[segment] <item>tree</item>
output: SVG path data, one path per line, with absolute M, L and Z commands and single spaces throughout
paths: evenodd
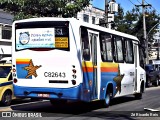
M 136 36 L 137 37 L 138 37 L 141 43 L 141 45 L 147 45 L 149 46 L 149 50 L 148 51 L 150 57 L 152 55 L 149 53 L 153 52 L 151 51 L 152 45 L 154 39 L 153 37 L 156 32 L 157 32 L 156 29 L 157 26 L 151 31 L 150 31 L 153 26 L 154 26 L 159 22 L 159 18 L 155 10 L 146 10 L 146 27 L 146 31 L 148 34 L 149 30 L 150 32 L 147 37 L 148 39 L 148 43 L 146 43 L 146 41 L 143 36 L 144 36 L 143 29 L 143 15 L 139 10 L 138 8 L 134 8 L 130 11 L 127 11 L 124 16 L 123 8 L 119 5 L 119 10 L 118 14 L 115 15 L 116 30 L 119 31 Z
M 143 37 L 143 18 L 142 14 L 137 8 L 133 8 L 131 11 L 127 11 L 125 15 L 124 16 L 123 7 L 122 9 L 120 5 L 119 7 L 119 11 L 118 14 L 115 15 L 116 30 L 129 34 L 136 36 L 142 41 L 144 40 Z M 151 11 L 146 11 L 146 32 L 148 33 L 153 26 L 159 22 L 159 20 L 158 16 L 155 11 L 155 10 Z M 154 30 L 151 32 L 150 33 L 148 37 L 149 37 L 149 42 L 153 42 L 153 35 L 155 34 L 156 30 Z
M 77 12 L 81 11 L 84 7 L 88 6 L 91 0 L 0 0 L 0 9 L 2 9 L 9 12 L 14 15 L 16 20 L 18 19 L 22 19 L 34 17 L 53 17 L 57 16 L 66 17 L 71 17 L 75 15 L 76 15 Z

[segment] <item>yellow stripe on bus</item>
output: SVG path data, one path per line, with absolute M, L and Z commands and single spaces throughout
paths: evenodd
M 118 68 L 118 63 L 114 63 L 106 62 L 101 62 L 101 67 L 109 67 Z
M 16 59 L 17 62 L 27 62 L 31 60 L 32 59 Z

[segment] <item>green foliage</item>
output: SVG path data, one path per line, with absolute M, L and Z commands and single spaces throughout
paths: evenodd
M 119 4 L 119 13 L 115 15 L 116 30 L 133 35 L 138 37 L 142 45 L 147 45 L 148 45 L 148 55 L 151 56 L 151 52 L 152 52 L 150 48 L 152 48 L 152 44 L 154 39 L 153 37 L 156 32 L 156 28 L 158 28 L 158 26 L 159 19 L 158 15 L 155 10 L 145 11 L 146 17 L 145 16 L 146 22 L 146 30 L 148 41 L 148 43 L 146 44 L 146 41 L 143 36 L 144 36 L 143 23 L 143 16 L 141 12 L 140 12 L 138 8 L 134 8 L 130 11 L 127 11 L 125 15 L 124 14 L 123 9 Z M 152 29 L 154 26 L 156 27 L 153 29 Z M 154 25 L 158 25 L 156 26 Z M 148 33 L 149 31 L 149 35 Z
M 84 7 L 88 6 L 91 0 L 0 0 L 0 9 L 2 9 L 9 12 L 15 16 L 15 20 L 20 19 L 22 19 L 34 17 L 54 17 L 58 16 L 65 17 L 71 17 L 75 15 L 76 15 L 77 12 L 81 11 Z
M 125 15 L 124 14 L 123 9 L 119 4 L 119 13 L 115 15 L 116 30 L 130 34 L 136 36 L 140 39 L 142 43 L 144 42 L 143 35 L 143 17 L 141 12 L 139 12 L 139 9 L 135 8 L 134 7 L 131 11 L 127 11 Z M 154 10 L 152 11 L 146 11 L 146 32 L 148 33 L 152 27 L 158 23 L 159 21 L 159 20 L 158 16 Z M 153 42 L 153 35 L 154 35 L 156 31 L 155 29 L 150 32 L 150 33 L 147 37 L 149 38 L 149 42 Z

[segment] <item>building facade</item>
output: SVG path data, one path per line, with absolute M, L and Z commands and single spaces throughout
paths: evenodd
M 102 9 L 92 6 L 92 4 L 90 4 L 90 5 L 80 12 L 77 13 L 77 19 L 79 19 L 79 20 L 93 24 L 95 24 L 106 27 L 105 20 L 105 11 Z M 110 7 L 110 8 L 114 8 L 112 12 L 109 8 L 108 18 L 107 23 L 108 21 L 108 26 L 107 24 L 108 28 L 112 29 L 111 28 L 111 24 L 114 20 L 114 13 L 119 11 L 117 10 L 116 11 L 114 7 Z M 118 7 L 118 4 L 114 3 L 113 5 L 117 5 L 117 9 Z
M 103 19 L 105 14 L 104 10 L 94 7 L 91 5 L 89 5 L 89 6 L 85 8 L 85 9 L 80 12 L 77 13 L 77 19 L 81 20 L 82 21 L 94 24 L 99 24 L 100 19 Z
M 13 15 L 9 14 L 11 13 L 4 12 L 4 11 L 0 9 L 0 59 L 3 57 L 10 57 L 11 55 L 11 47 L 12 43 L 11 45 L 12 41 L 11 42 L 12 27 Z
M 160 60 L 160 26 L 157 27 L 159 28 L 155 30 L 158 31 L 154 34 L 153 38 L 154 40 L 151 47 L 151 55 L 149 59 L 150 60 Z

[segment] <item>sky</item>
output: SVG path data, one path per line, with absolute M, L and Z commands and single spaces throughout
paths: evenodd
M 129 9 L 129 11 L 133 9 L 132 8 L 135 6 L 133 5 L 140 5 L 141 2 L 142 4 L 142 0 L 116 0 L 116 4 L 117 3 L 121 4 L 121 6 L 124 10 L 124 12 L 128 11 Z M 157 11 L 157 14 L 160 14 L 160 0 L 144 0 L 145 2 L 145 4 L 151 4 L 152 5 L 151 10 L 155 10 L 154 9 Z M 104 8 L 105 4 L 105 0 L 93 0 L 92 2 L 93 6 L 104 10 L 105 6 Z M 150 9 L 150 7 L 147 8 Z M 109 1 L 111 0 L 107 0 Z

